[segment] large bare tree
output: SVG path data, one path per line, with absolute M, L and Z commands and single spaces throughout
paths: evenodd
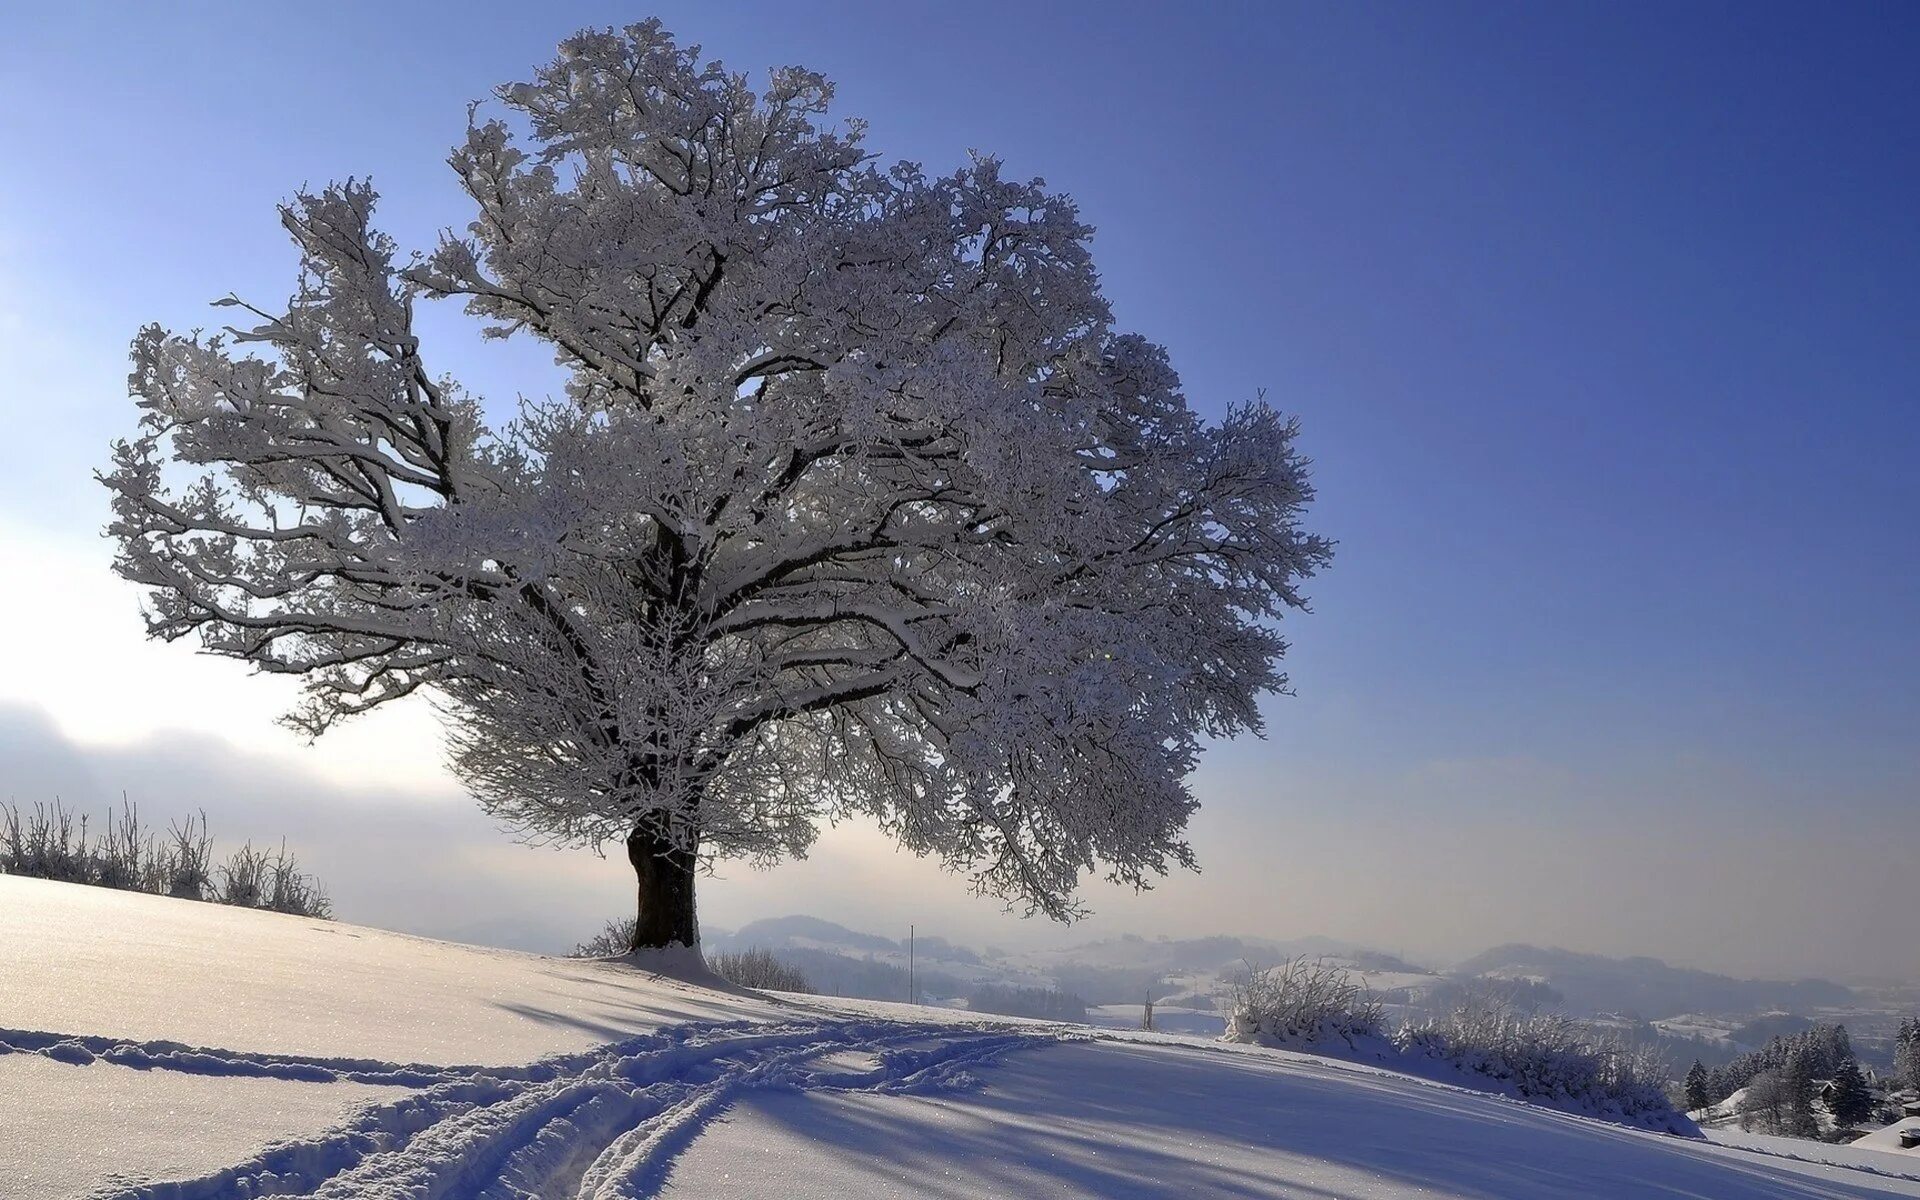
M 1088 870 L 1138 887 L 1193 856 L 1180 835 L 1196 803 L 1184 784 L 1203 738 L 1259 729 L 1258 697 L 1284 686 L 1278 619 L 1330 549 L 1298 525 L 1310 491 L 1292 423 L 1256 402 L 1208 425 L 1191 411 L 1160 347 L 1113 329 L 1074 204 L 981 158 L 942 178 L 867 154 L 860 122 L 830 122 L 831 84 L 805 69 L 776 70 L 760 93 L 651 24 L 574 36 L 532 81 L 499 88 L 500 119 L 474 120 L 449 161 L 478 210 L 466 233 L 408 260 L 373 226 L 374 189 L 355 180 L 296 197 L 281 214 L 302 255 L 297 289 L 281 312 L 227 300 L 248 316 L 214 337 L 143 329 L 132 347 L 141 432 L 116 446 L 110 473 L 120 574 L 150 589 L 149 632 L 305 679 L 304 704 L 288 719 L 309 733 L 423 690 L 444 709 L 453 768 L 488 811 L 536 838 L 626 847 L 639 881 L 637 947 L 695 942 L 695 871 L 708 855 L 773 860 L 804 851 L 821 823 L 863 813 L 913 851 L 938 855 L 984 890 L 1062 918 Z M 567 374 L 566 391 L 499 420 L 430 359 L 415 332 L 415 303 L 455 297 L 496 336 L 541 338 Z

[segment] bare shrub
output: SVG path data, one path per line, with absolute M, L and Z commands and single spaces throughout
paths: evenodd
M 719 976 L 736 985 L 760 990 L 811 993 L 812 989 L 806 977 L 799 970 L 779 961 L 769 949 L 751 948 L 740 952 L 723 952 L 708 956 L 708 965 Z
M 1269 969 L 1244 961 L 1242 973 L 1227 989 L 1228 1040 L 1274 1043 L 1310 1044 L 1337 1038 L 1352 1046 L 1356 1039 L 1384 1036 L 1384 1016 L 1380 1004 L 1352 973 L 1337 964 L 1301 956 Z
M 629 953 L 632 948 L 637 918 L 632 916 L 610 920 L 605 927 L 591 938 L 575 946 L 568 956 L 585 958 L 614 956 Z
M 1772 1071 L 1761 1071 L 1750 1080 L 1742 1091 L 1736 1108 L 1741 1130 L 1777 1134 L 1784 1131 L 1785 1117 L 1790 1097 L 1780 1075 Z

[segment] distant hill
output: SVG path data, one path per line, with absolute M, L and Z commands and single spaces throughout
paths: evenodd
M 1496 946 L 1441 975 L 1392 955 L 1325 937 L 1274 940 L 1223 935 L 1187 938 L 1116 936 L 1056 949 L 982 952 L 935 935 L 922 935 L 914 944 L 916 980 L 924 996 L 959 997 L 980 986 L 1058 989 L 1091 1004 L 1137 1004 L 1148 998 L 1206 1004 L 1249 964 L 1270 966 L 1300 954 L 1345 963 L 1362 974 L 1377 996 L 1418 1006 L 1441 1003 L 1474 977 L 1538 983 L 1531 1001 L 1576 1015 L 1629 1014 L 1649 1021 L 1685 1014 L 1808 1013 L 1857 1001 L 1851 989 L 1826 980 L 1747 980 L 1671 965 L 1651 957 L 1616 958 L 1524 944 Z M 906 995 L 907 941 L 856 930 L 815 916 L 796 914 L 758 920 L 730 933 L 714 931 L 705 939 L 710 950 L 767 949 L 804 972 L 824 993 L 889 998 Z
M 1190 938 L 1147 938 L 1131 934 L 1084 944 L 1052 953 L 1057 958 L 1073 961 L 1174 971 L 1193 970 L 1215 970 L 1245 962 L 1269 964 L 1297 956 L 1334 959 L 1347 962 L 1363 970 L 1425 973 L 1425 968 L 1410 965 L 1397 957 L 1348 942 L 1320 936 L 1278 940 L 1220 935 Z
M 836 923 L 812 916 L 796 914 L 757 920 L 732 933 L 706 939 L 710 945 L 717 944 L 720 949 L 820 947 L 879 952 L 886 951 L 905 951 L 904 944 L 882 936 L 855 931 Z
M 1061 948 L 1020 951 L 978 950 L 933 934 L 922 934 L 914 943 L 915 979 L 923 995 L 938 998 L 964 997 L 983 987 L 1058 990 L 1095 1005 L 1181 998 L 1209 1005 L 1222 990 L 1222 981 L 1238 976 L 1247 962 L 1268 967 L 1297 955 L 1332 958 L 1378 976 L 1390 985 L 1438 978 L 1393 956 L 1321 936 L 1282 941 L 1230 936 L 1175 938 L 1124 935 Z M 908 951 L 906 940 L 859 931 L 819 917 L 797 914 L 757 920 L 735 931 L 707 930 L 703 939 L 708 950 L 731 952 L 762 947 L 805 974 L 816 989 L 829 994 L 891 999 L 906 995 Z
M 1791 981 L 1745 980 L 1698 970 L 1674 967 L 1651 957 L 1615 958 L 1523 944 L 1509 944 L 1493 948 L 1457 966 L 1455 975 L 1540 980 L 1563 994 L 1567 1008 L 1576 1014 L 1631 1013 L 1650 1019 L 1692 1012 L 1729 1012 L 1804 1011 L 1852 1003 L 1856 998 L 1849 988 L 1820 978 Z

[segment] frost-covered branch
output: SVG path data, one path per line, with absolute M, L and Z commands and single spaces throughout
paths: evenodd
M 150 630 L 308 681 L 296 723 L 310 732 L 423 690 L 447 713 L 454 766 L 490 811 L 542 839 L 627 842 L 636 859 L 801 853 L 821 823 L 858 812 L 1014 901 L 1063 917 L 1090 870 L 1134 886 L 1192 858 L 1180 835 L 1194 802 L 1184 783 L 1203 738 L 1259 729 L 1258 697 L 1285 686 L 1274 619 L 1305 606 L 1300 584 L 1329 559 L 1329 544 L 1300 528 L 1311 492 L 1293 424 L 1259 402 L 1202 422 L 1158 346 L 1113 328 L 1074 203 L 981 157 L 944 177 L 874 159 L 859 122 L 832 123 L 828 81 L 799 68 L 774 72 L 759 92 L 650 23 L 571 37 L 533 79 L 499 89 L 497 114 L 475 113 L 449 160 L 475 209 L 466 231 L 409 260 L 374 225 L 375 192 L 357 180 L 297 196 L 281 214 L 302 258 L 293 295 L 279 308 L 229 301 L 246 322 L 213 335 L 140 332 L 130 382 L 143 416 L 109 470 L 119 571 L 150 591 Z M 456 299 L 494 335 L 542 339 L 567 373 L 567 389 L 499 422 L 453 378 L 429 369 L 413 316 L 422 299 Z

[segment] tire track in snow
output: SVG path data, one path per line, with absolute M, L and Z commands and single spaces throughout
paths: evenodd
M 1065 1030 L 848 1019 L 769 1024 L 738 1022 L 678 1026 L 518 1067 L 436 1067 L 363 1060 L 241 1053 L 169 1043 L 0 1030 L 0 1053 L 31 1053 L 78 1065 L 102 1061 L 135 1069 L 322 1082 L 347 1080 L 412 1088 L 402 1097 L 362 1109 L 346 1124 L 313 1137 L 275 1145 L 249 1160 L 197 1179 L 118 1186 L 99 1195 L 117 1200 L 214 1200 L 284 1196 L 377 1198 L 383 1200 L 514 1200 L 572 1195 L 587 1200 L 628 1200 L 653 1194 L 665 1182 L 675 1156 L 744 1091 L 758 1088 L 907 1094 L 966 1089 L 980 1082 L 966 1069 L 1008 1053 L 1080 1037 Z M 847 1051 L 864 1052 L 874 1059 L 871 1067 L 832 1066 L 819 1061 Z
M 138 1042 L 114 1037 L 56 1034 L 33 1031 L 0 1029 L 0 1054 L 21 1053 L 35 1054 L 76 1066 L 102 1061 L 139 1070 L 163 1070 L 214 1076 L 271 1078 L 301 1082 L 329 1082 L 344 1081 L 412 1087 L 429 1086 L 455 1075 L 481 1071 L 478 1067 L 442 1068 L 419 1064 L 393 1064 L 374 1060 L 266 1054 L 211 1049 L 167 1041 Z

